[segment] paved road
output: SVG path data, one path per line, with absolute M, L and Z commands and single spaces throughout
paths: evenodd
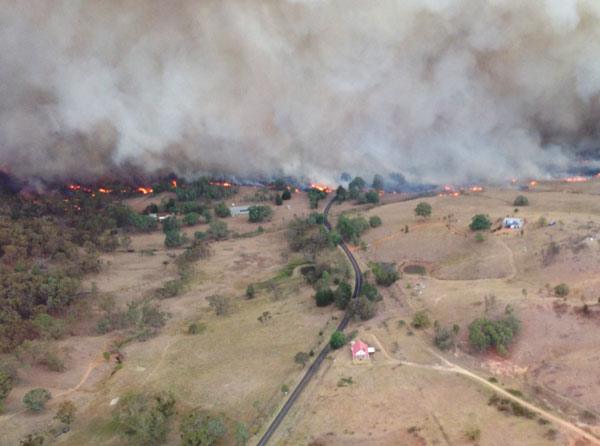
M 283 406 L 257 444 L 257 446 L 262 446 L 266 445 L 273 434 L 277 429 L 289 411 L 311 379 L 316 373 L 324 360 L 331 350 L 328 342 L 310 366 Z M 355 276 L 355 284 L 352 298 L 356 298 L 359 294 L 362 287 L 362 274 L 358 263 L 349 249 L 343 241 L 340 246 L 344 251 L 354 270 Z M 329 232 L 332 228 L 328 218 L 329 212 L 332 205 L 335 201 L 335 196 L 327 204 L 324 210 L 324 217 L 325 215 L 324 225 Z M 338 326 L 337 330 L 343 331 L 349 323 L 350 317 L 349 311 L 345 315 Z

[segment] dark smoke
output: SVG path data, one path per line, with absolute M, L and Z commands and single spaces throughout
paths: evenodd
M 600 80 L 600 3 L 596 0 L 322 0 L 201 0 L 2 0 L 0 11 L 0 163 L 17 176 L 46 179 L 93 179 L 101 176 L 163 171 L 186 175 L 205 173 L 246 176 L 291 175 L 334 181 L 342 171 L 363 174 L 401 172 L 408 181 L 440 182 L 481 180 L 498 181 L 517 176 L 541 177 L 570 169 L 578 156 L 599 156 Z

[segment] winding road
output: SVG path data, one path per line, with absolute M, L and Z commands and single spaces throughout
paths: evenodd
M 257 444 L 257 446 L 263 446 L 267 444 L 270 439 L 312 378 L 316 373 L 324 360 L 331 350 L 328 342 L 310 366 L 298 384 L 294 389 L 285 403 L 275 417 Z M 362 273 L 357 261 L 346 244 L 342 241 L 339 245 L 345 253 L 353 268 L 355 277 L 355 283 L 352 298 L 356 298 L 360 293 L 362 286 Z M 330 208 L 336 200 L 334 196 L 327 204 L 324 209 L 324 225 L 327 231 L 331 231 L 332 227 L 328 219 Z M 346 328 L 350 320 L 350 313 L 346 311 L 346 314 L 337 326 L 337 330 L 342 331 Z

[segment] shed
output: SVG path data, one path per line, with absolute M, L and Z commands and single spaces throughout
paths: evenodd
M 234 217 L 240 215 L 244 215 L 249 213 L 249 205 L 244 205 L 246 206 L 231 206 L 230 209 L 231 215 Z
M 520 218 L 510 217 L 504 218 L 503 225 L 504 228 L 515 229 L 519 229 L 523 228 L 524 224 L 524 220 Z

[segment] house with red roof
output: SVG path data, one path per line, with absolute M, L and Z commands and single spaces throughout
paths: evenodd
M 359 340 L 350 342 L 350 346 L 352 355 L 352 359 L 354 363 L 361 363 L 368 362 L 370 358 L 369 354 L 374 351 L 374 349 L 370 349 L 367 344 Z

